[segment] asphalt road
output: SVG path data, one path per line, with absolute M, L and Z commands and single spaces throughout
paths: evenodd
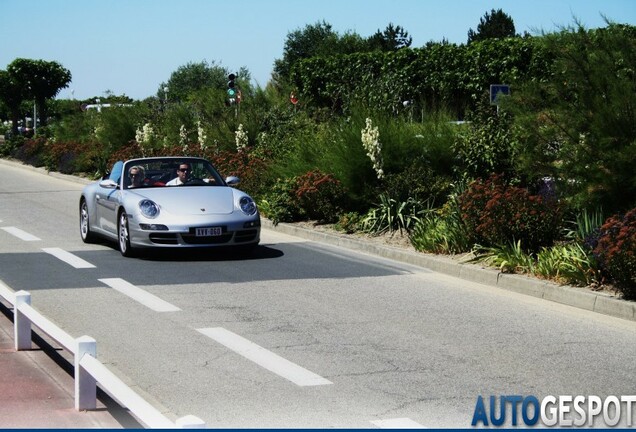
M 73 336 L 89 335 L 97 340 L 97 357 L 146 399 L 175 418 L 190 414 L 198 416 L 211 428 L 271 428 L 470 427 L 478 395 L 535 395 L 539 400 L 549 395 L 631 395 L 636 387 L 636 322 L 619 319 L 435 273 L 425 269 L 263 229 L 261 245 L 248 260 L 220 253 L 197 254 L 178 252 L 151 254 L 140 259 L 123 259 L 113 243 L 86 245 L 79 239 L 77 207 L 81 184 L 4 164 L 0 170 L 0 279 L 14 290 L 31 291 L 33 306 Z M 69 263 L 65 251 L 82 260 L 77 268 Z

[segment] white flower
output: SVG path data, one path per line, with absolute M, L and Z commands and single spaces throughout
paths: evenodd
M 366 120 L 366 127 L 361 132 L 361 137 L 363 146 L 367 152 L 367 155 L 373 164 L 373 168 L 375 171 L 378 179 L 382 179 L 384 175 L 383 166 L 383 162 L 381 154 L 381 149 L 382 147 L 379 138 L 379 131 L 378 127 L 373 127 L 372 120 L 368 117 Z
M 202 126 L 200 120 L 198 120 L 197 123 L 197 130 L 198 142 L 200 146 L 201 149 L 205 149 L 206 145 L 207 135 L 206 137 L 205 131 Z
M 183 152 L 186 153 L 188 149 L 188 140 L 187 131 L 184 125 L 181 125 L 179 135 L 179 143 L 182 147 L 183 148 Z
M 237 150 L 237 151 L 241 151 L 243 149 L 247 147 L 248 141 L 248 137 L 247 133 L 243 129 L 243 125 L 239 123 L 238 129 L 235 133 L 235 139 Z

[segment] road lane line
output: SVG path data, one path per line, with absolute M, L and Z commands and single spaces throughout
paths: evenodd
M 421 429 L 425 427 L 416 422 L 408 418 L 396 418 L 394 419 L 387 419 L 371 421 L 371 423 L 375 425 L 381 429 Z
M 18 228 L 10 226 L 11 227 L 2 227 L 3 230 L 25 241 L 41 241 L 41 239 Z
M 78 269 L 85 268 L 95 268 L 94 265 L 80 258 L 75 255 L 60 248 L 42 248 L 43 251 L 54 256 L 64 262 Z
M 158 312 L 169 312 L 180 311 L 181 309 L 171 304 L 148 292 L 135 286 L 121 278 L 106 278 L 102 279 L 97 279 L 101 282 L 147 307 Z
M 196 329 L 201 333 L 209 337 L 233 351 L 254 362 L 264 368 L 300 386 L 312 386 L 333 384 L 330 381 L 300 366 L 295 364 L 236 334 L 226 329 L 218 327 L 219 328 L 208 328 Z

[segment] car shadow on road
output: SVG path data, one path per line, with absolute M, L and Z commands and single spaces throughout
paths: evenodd
M 156 249 L 138 250 L 135 258 L 143 260 L 179 262 L 208 261 L 237 261 L 258 260 L 279 258 L 285 255 L 283 251 L 267 246 L 259 245 L 250 249 L 244 249 L 236 247 L 208 248 L 168 249 Z

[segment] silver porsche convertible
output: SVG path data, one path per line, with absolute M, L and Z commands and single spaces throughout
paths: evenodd
M 84 187 L 79 202 L 80 235 L 84 242 L 92 242 L 99 236 L 117 241 L 121 254 L 126 257 L 133 256 L 142 248 L 204 248 L 229 246 L 248 251 L 259 244 L 260 238 L 260 216 L 254 200 L 247 194 L 235 188 L 239 181 L 237 177 L 222 178 L 210 162 L 202 158 L 188 157 L 154 157 L 115 162 L 109 174 L 100 180 Z

